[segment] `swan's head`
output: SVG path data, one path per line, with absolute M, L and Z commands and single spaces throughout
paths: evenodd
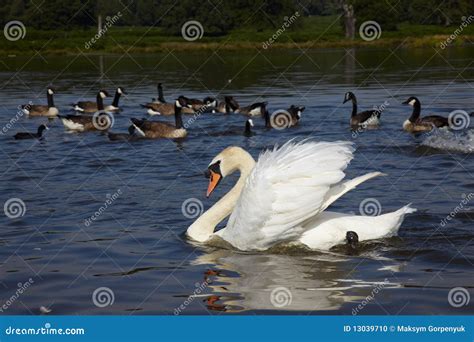
M 212 192 L 216 188 L 223 178 L 231 174 L 241 167 L 242 163 L 250 156 L 246 151 L 239 147 L 233 146 L 225 149 L 214 158 L 210 163 L 206 172 L 206 177 L 209 178 L 209 183 L 206 197 L 209 197 Z

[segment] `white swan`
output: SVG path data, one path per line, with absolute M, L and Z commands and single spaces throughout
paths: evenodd
M 340 197 L 361 183 L 382 174 L 378 172 L 373 172 L 342 183 L 344 171 L 352 158 L 353 149 L 351 142 L 317 142 L 307 141 L 296 143 L 291 141 L 281 146 L 262 153 L 256 163 L 250 154 L 239 147 L 230 147 L 225 149 L 214 158 L 208 167 L 210 180 L 207 195 L 208 197 L 222 179 L 235 171 L 240 170 L 240 178 L 232 189 L 215 204 L 198 218 L 187 230 L 187 236 L 202 243 L 218 236 L 240 250 L 264 250 L 278 243 L 285 242 L 300 242 L 313 249 L 326 249 L 344 242 L 347 231 L 355 231 L 359 236 L 359 241 L 396 235 L 405 214 L 416 211 L 408 205 L 394 212 L 374 217 L 347 215 L 323 211 Z M 230 214 L 227 226 L 219 231 L 214 232 L 216 226 Z

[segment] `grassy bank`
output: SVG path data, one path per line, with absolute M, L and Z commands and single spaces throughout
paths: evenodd
M 180 36 L 171 36 L 164 33 L 160 28 L 134 27 L 112 27 L 95 42 L 91 42 L 96 33 L 96 29 L 66 31 L 41 31 L 30 28 L 26 24 L 26 36 L 22 39 L 12 42 L 5 39 L 0 46 L 1 55 L 33 54 L 37 51 L 49 54 L 77 54 L 79 50 L 85 53 L 122 53 L 126 51 L 130 53 L 147 53 L 162 52 L 166 50 L 196 50 L 209 49 L 232 50 L 255 48 L 262 49 L 263 43 L 275 34 L 276 29 L 257 32 L 249 30 L 234 31 L 225 36 L 217 37 L 207 37 L 204 30 L 204 37 L 194 42 L 187 42 Z M 302 18 L 302 23 L 297 28 L 288 30 L 278 36 L 275 42 L 269 45 L 269 49 L 302 47 L 307 48 L 375 46 L 396 46 L 437 47 L 458 29 L 458 26 L 446 27 L 430 25 L 413 25 L 405 23 L 400 24 L 397 31 L 382 31 L 380 38 L 372 41 L 366 41 L 357 36 L 355 40 L 347 40 L 336 16 Z M 450 45 L 474 44 L 474 24 L 465 28 Z

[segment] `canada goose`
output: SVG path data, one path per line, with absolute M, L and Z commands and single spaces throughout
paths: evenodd
M 145 137 L 145 136 L 144 132 L 140 130 L 134 125 L 130 125 L 128 129 L 128 134 L 124 133 L 116 133 L 108 132 L 108 136 L 109 140 L 114 141 L 135 141 Z
M 254 128 L 254 124 L 252 119 L 248 119 L 245 125 L 244 136 L 249 137 L 253 135 L 255 135 L 254 134 L 251 129 L 253 126 Z
M 164 122 L 154 121 L 148 121 L 145 119 L 139 119 L 131 118 L 131 122 L 140 130 L 143 132 L 146 138 L 156 139 L 159 138 L 168 138 L 172 139 L 177 138 L 183 138 L 187 136 L 187 132 L 183 125 L 182 118 L 182 108 L 187 106 L 191 106 L 187 101 L 185 97 L 180 96 L 175 102 L 175 106 L 174 110 L 175 116 L 175 126 Z
M 292 105 L 286 110 L 291 114 L 292 120 L 292 126 L 296 125 L 299 121 L 301 118 L 302 113 L 305 109 L 305 106 L 298 106 Z
M 114 111 L 118 111 L 118 103 L 120 96 L 124 93 L 123 88 L 119 87 L 116 92 L 113 104 L 106 107 L 104 107 L 103 99 L 106 97 L 109 97 L 109 93 L 104 90 L 100 90 L 97 94 L 96 98 L 96 102 L 90 101 L 80 101 L 74 104 L 73 103 L 74 110 L 81 112 L 88 113 L 94 113 L 100 110 Z
M 256 116 L 265 114 L 267 102 L 258 102 L 245 107 L 239 107 L 236 111 L 235 109 L 235 113 L 239 113 L 250 116 Z
M 62 122 L 65 128 L 71 131 L 81 132 L 88 131 L 100 130 L 104 131 L 109 129 L 113 125 L 114 119 L 113 114 L 104 111 L 103 104 L 103 99 L 108 96 L 109 96 L 108 92 L 104 90 L 100 90 L 97 95 L 97 107 L 98 111 L 92 116 L 72 115 L 58 115 Z
M 164 98 L 162 84 L 158 82 L 158 99 L 151 99 L 153 101 L 145 104 L 141 104 L 140 106 L 147 109 L 147 113 L 151 116 L 158 115 L 170 116 L 175 114 L 175 107 L 174 103 L 167 103 Z M 193 108 L 183 107 L 181 113 L 186 114 L 194 114 Z
M 191 98 L 183 97 L 185 98 L 187 102 L 195 112 L 198 111 L 205 111 L 209 110 L 209 109 L 217 106 L 217 102 L 215 98 L 211 97 L 206 97 L 202 100 Z
M 233 112 L 239 108 L 239 104 L 238 103 L 233 97 L 234 96 L 225 96 L 223 102 L 218 103 L 215 109 L 216 112 L 223 113 L 229 113 Z
M 351 92 L 346 92 L 344 99 L 343 104 L 351 100 L 352 102 L 352 111 L 350 123 L 351 126 L 375 126 L 379 124 L 380 114 L 381 116 L 381 111 L 377 110 L 369 110 L 357 113 L 357 100 L 355 95 Z
M 437 115 L 433 115 L 427 116 L 420 118 L 421 110 L 421 104 L 419 100 L 415 97 L 409 97 L 407 101 L 406 101 L 401 104 L 407 104 L 413 106 L 413 111 L 411 115 L 408 120 L 403 123 L 403 130 L 414 133 L 427 131 L 431 131 L 435 127 L 444 127 L 449 126 L 449 122 L 447 118 Z
M 58 115 L 59 111 L 55 106 L 53 97 L 54 93 L 54 89 L 48 86 L 47 91 L 47 105 L 39 105 L 29 104 L 21 106 L 23 113 L 30 116 L 42 116 L 53 117 Z
M 48 129 L 49 128 L 45 125 L 43 124 L 39 126 L 37 130 L 37 133 L 25 132 L 21 132 L 17 133 L 14 135 L 14 139 L 20 140 L 21 139 L 41 139 L 42 137 L 43 131 Z

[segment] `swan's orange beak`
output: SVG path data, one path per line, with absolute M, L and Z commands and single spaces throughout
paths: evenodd
M 206 196 L 209 197 L 210 195 L 217 186 L 222 178 L 221 175 L 211 170 L 210 171 L 210 178 L 207 192 Z

